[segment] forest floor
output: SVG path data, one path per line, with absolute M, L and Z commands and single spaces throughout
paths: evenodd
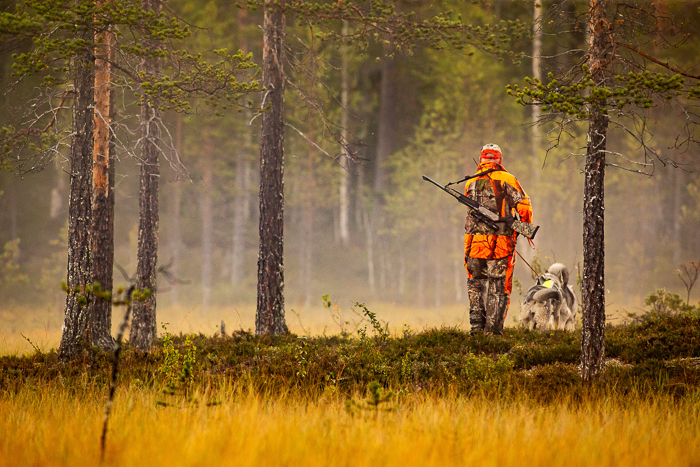
M 503 337 L 473 336 L 456 326 L 388 333 L 385 323 L 365 313 L 367 320 L 354 334 L 259 337 L 239 329 L 227 336 L 165 333 L 151 353 L 140 352 L 127 346 L 123 354 L 103 461 L 99 449 L 112 362 L 111 354 L 88 347 L 74 363 L 62 363 L 54 350 L 0 356 L 0 466 L 8 465 L 265 465 L 278 466 L 315 465 L 487 465 L 606 466 L 611 465 L 698 466 L 700 455 L 700 310 L 694 306 L 678 309 L 678 302 L 661 297 L 649 313 L 628 323 L 608 326 L 606 333 L 606 368 L 600 381 L 585 385 L 579 376 L 580 332 L 531 332 L 509 327 Z

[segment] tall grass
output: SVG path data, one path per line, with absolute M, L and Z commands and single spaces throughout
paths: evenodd
M 155 406 L 160 392 L 136 385 L 118 390 L 104 465 L 193 466 L 197 465 L 276 466 L 438 466 L 470 464 L 486 466 L 663 466 L 695 466 L 700 455 L 700 403 L 696 396 L 677 401 L 660 395 L 642 400 L 612 396 L 575 401 L 571 399 L 542 404 L 527 398 L 500 400 L 482 396 L 416 394 L 402 398 L 392 412 L 357 412 L 354 416 L 345 411 L 344 398 L 330 394 L 315 400 L 291 392 L 273 397 L 247 391 L 231 383 L 214 393 L 199 393 L 200 403 L 164 408 Z M 98 465 L 99 461 L 99 437 L 104 395 L 86 383 L 83 390 L 67 390 L 57 381 L 41 387 L 26 386 L 17 392 L 4 394 L 0 401 L 0 466 Z M 221 403 L 212 407 L 205 404 L 214 399 Z

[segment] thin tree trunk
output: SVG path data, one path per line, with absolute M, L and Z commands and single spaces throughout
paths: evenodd
M 683 194 L 684 174 L 680 169 L 675 169 L 675 174 L 673 197 L 673 208 L 672 212 L 674 213 L 672 224 L 673 228 L 672 228 L 673 260 L 673 266 L 676 267 L 680 265 L 681 261 L 682 246 L 681 231 L 681 213 L 683 201 L 682 192 Z
M 387 172 L 386 163 L 394 148 L 394 127 L 396 120 L 396 91 L 395 86 L 396 58 L 385 57 L 382 61 L 378 135 L 377 140 L 377 151 L 375 160 L 374 189 L 374 199 L 371 220 L 371 231 L 373 242 L 379 252 L 387 249 L 379 233 L 382 223 L 384 204 L 384 199 L 387 182 Z M 379 283 L 380 289 L 384 290 L 386 286 L 386 270 L 379 254 Z
M 372 228 L 367 211 L 363 212 L 363 221 L 365 229 L 366 243 L 366 255 L 368 267 L 368 284 L 371 294 L 374 295 L 376 291 L 376 286 L 374 262 L 374 241 L 372 233 Z
M 425 273 L 426 239 L 426 235 L 424 229 L 421 229 L 419 235 L 418 263 L 417 299 L 418 308 L 425 308 L 425 291 L 426 277 Z
M 160 172 L 159 167 L 159 154 L 160 130 L 157 122 L 158 118 L 157 103 L 151 104 L 144 102 L 141 107 L 141 134 L 142 144 L 140 182 L 140 206 L 137 269 L 138 290 L 150 290 L 150 295 L 145 301 L 135 301 L 133 308 L 133 317 L 130 340 L 139 350 L 150 350 L 156 335 L 156 283 L 159 215 L 158 198 Z M 157 75 L 160 71 L 160 61 L 156 58 L 144 58 L 142 66 L 148 75 Z M 162 6 L 161 0 L 142 0 L 142 8 L 147 11 L 152 9 L 158 16 Z M 155 41 L 147 40 L 146 45 L 150 47 L 158 46 Z
M 340 169 L 339 213 L 339 222 L 340 238 L 343 245 L 347 246 L 349 242 L 349 200 L 348 196 L 349 180 L 349 163 L 347 149 L 344 145 L 341 149 L 341 154 L 339 163 Z M 341 73 L 341 137 L 343 144 L 347 145 L 348 139 L 348 96 L 349 90 L 348 67 L 348 47 L 343 44 L 341 54 L 342 54 Z M 344 36 L 348 34 L 348 24 L 345 20 L 343 23 L 342 32 Z
M 462 278 L 465 273 L 463 265 L 463 259 L 459 257 L 455 256 L 453 260 L 454 283 L 455 287 L 455 300 L 457 303 L 461 303 L 463 298 L 463 280 Z M 455 245 L 460 244 L 459 240 L 459 231 L 456 229 L 451 229 L 452 237 L 451 243 Z
M 253 145 L 252 136 L 252 127 L 248 126 L 246 133 L 242 135 L 243 143 L 237 154 L 235 172 L 235 186 L 232 243 L 231 272 L 231 284 L 234 288 L 240 285 L 244 277 L 245 237 L 247 222 L 250 217 L 250 162 Z M 247 23 L 247 9 L 239 9 L 238 19 L 241 30 L 240 37 L 240 49 L 248 53 L 249 46 L 245 30 Z M 250 110 L 244 113 L 247 123 L 252 117 Z
M 16 240 L 19 236 L 18 221 L 18 190 L 17 185 L 18 183 L 16 177 L 10 177 L 9 186 L 9 206 L 10 228 L 10 236 L 12 240 Z
M 605 321 L 605 286 L 604 209 L 604 191 L 605 159 L 608 119 L 600 110 L 600 104 L 592 103 L 592 115 L 589 120 L 588 143 L 585 170 L 583 241 L 584 239 L 584 260 L 582 290 L 583 324 L 581 362 L 583 381 L 592 381 L 601 374 L 604 367 Z M 603 85 L 602 63 L 605 58 L 608 28 L 605 16 L 606 0 L 590 0 L 590 29 L 592 37 L 590 49 L 591 73 L 597 85 Z
M 99 283 L 104 291 L 112 291 L 113 283 L 114 241 L 114 199 L 115 170 L 113 153 L 114 145 L 112 122 L 114 115 L 114 98 L 111 86 L 111 62 L 113 54 L 114 35 L 110 31 L 95 34 L 96 50 L 95 69 L 95 83 L 94 137 L 92 193 L 93 280 Z M 96 298 L 92 313 L 92 345 L 111 350 L 115 342 L 111 334 L 112 301 Z
M 303 239 L 301 265 L 302 263 L 302 288 L 304 299 L 304 306 L 309 307 L 312 302 L 312 279 L 313 273 L 312 266 L 314 243 L 313 233 L 314 231 L 314 195 L 315 181 L 314 168 L 313 147 L 309 144 L 307 174 L 307 178 L 304 189 L 304 201 L 302 215 L 302 235 Z M 315 138 L 311 131 L 308 137 L 312 140 Z
M 283 224 L 284 202 L 284 185 L 283 181 L 284 161 L 284 76 L 283 62 L 285 35 L 285 17 L 280 7 L 284 5 L 284 0 L 266 0 L 264 8 L 263 47 L 263 83 L 265 90 L 263 104 L 270 109 L 262 115 L 260 187 L 260 213 L 259 230 L 260 242 L 258 262 L 258 288 L 256 320 L 256 334 L 281 334 L 287 331 L 284 308 Z
M 60 216 L 64 208 L 66 187 L 66 183 L 64 171 L 61 168 L 57 160 L 54 178 L 54 184 L 51 192 L 50 211 L 49 213 L 50 219 L 55 220 Z
M 74 99 L 73 106 L 73 134 L 70 159 L 70 190 L 69 205 L 67 283 L 69 291 L 67 295 L 64 316 L 63 332 L 59 348 L 59 356 L 63 359 L 71 359 L 77 356 L 82 348 L 90 345 L 90 305 L 82 300 L 86 285 L 92 284 L 92 254 L 90 230 L 91 226 L 93 126 L 94 120 L 92 109 L 94 94 L 94 55 L 88 47 L 77 55 L 73 62 Z M 94 38 L 87 32 L 83 38 L 90 44 Z
M 402 247 L 399 252 L 399 263 L 398 286 L 398 293 L 401 301 L 403 302 L 405 290 L 406 280 L 405 282 L 406 270 L 406 265 L 404 249 Z
M 182 244 L 181 233 L 181 204 L 182 192 L 180 180 L 176 180 L 172 185 L 172 195 L 170 199 L 171 207 L 171 235 L 170 239 L 171 265 L 171 272 L 176 278 L 180 277 L 179 270 Z M 182 156 L 183 117 L 181 113 L 176 113 L 175 136 L 175 148 L 180 159 Z M 176 305 L 179 303 L 179 284 L 176 283 L 173 288 L 172 295 L 172 303 Z
M 200 206 L 202 218 L 201 273 L 201 277 L 203 297 L 202 305 L 205 312 L 209 309 L 211 300 L 213 269 L 212 259 L 213 245 L 213 212 L 212 199 L 213 169 L 213 156 L 214 146 L 209 129 L 204 129 L 203 166 L 203 172 L 201 205 Z
M 540 120 L 541 114 L 541 107 L 535 104 L 532 108 L 532 114 L 533 124 L 531 130 L 531 146 L 533 161 L 533 173 L 532 185 L 530 190 L 532 203 L 536 207 L 538 203 L 536 197 L 539 192 L 540 177 L 542 168 L 541 152 L 541 134 L 539 125 L 536 123 Z M 533 25 L 532 66 L 532 76 L 534 80 L 541 80 L 542 76 L 540 62 L 542 38 L 542 0 L 534 0 Z
M 441 250 L 442 250 L 442 237 L 439 233 L 436 238 L 434 243 L 435 247 L 434 261 L 435 273 L 434 275 L 435 279 L 435 307 L 440 308 L 442 304 L 442 274 L 443 270 Z
M 243 278 L 243 263 L 245 252 L 245 247 L 246 205 L 246 192 L 248 188 L 246 184 L 246 177 L 248 153 L 248 149 L 247 145 L 244 149 L 238 151 L 236 164 L 234 206 L 233 233 L 233 241 L 231 271 L 231 283 L 234 287 L 239 285 Z

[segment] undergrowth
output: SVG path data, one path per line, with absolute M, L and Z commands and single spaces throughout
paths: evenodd
M 578 370 L 581 332 L 534 332 L 518 329 L 506 329 L 502 338 L 470 334 L 460 329 L 444 327 L 390 337 L 381 325 L 374 326 L 374 334 L 301 337 L 291 334 L 276 337 L 258 336 L 239 330 L 229 337 L 165 334 L 152 352 L 146 353 L 126 346 L 120 372 L 120 384 L 158 388 L 165 393 L 168 405 L 191 401 L 190 392 L 195 388 L 199 391 L 216 391 L 219 387 L 233 383 L 268 394 L 293 392 L 316 398 L 329 393 L 349 396 L 364 391 L 373 382 L 397 394 L 425 391 L 438 394 L 449 392 L 486 394 L 500 397 L 526 395 L 542 400 L 553 400 L 563 393 L 573 397 L 592 392 L 623 394 L 652 392 L 681 397 L 700 394 L 700 316 L 695 307 L 676 313 L 651 313 L 629 324 L 609 326 L 606 331 L 606 357 L 609 361 L 603 379 L 589 387 L 582 383 Z M 0 356 L 0 392 L 14 392 L 23 386 L 58 382 L 79 392 L 107 388 L 108 382 L 109 354 L 93 348 L 71 364 L 60 363 L 55 352 L 35 352 L 32 356 Z

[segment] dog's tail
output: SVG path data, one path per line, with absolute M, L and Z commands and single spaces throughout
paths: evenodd
M 561 293 L 557 289 L 553 288 L 544 288 L 534 293 L 533 300 L 539 302 L 544 302 L 549 299 L 561 300 Z

